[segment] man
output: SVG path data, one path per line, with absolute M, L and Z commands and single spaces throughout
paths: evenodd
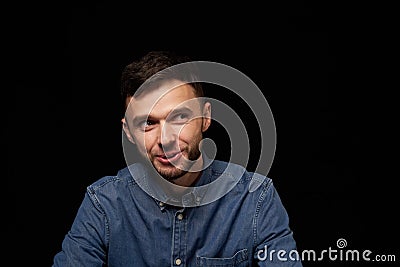
M 211 124 L 211 103 L 204 98 L 201 83 L 196 80 L 196 71 L 190 64 L 185 67 L 189 59 L 171 53 L 158 51 L 149 53 L 126 67 L 122 76 L 122 91 L 126 113 L 122 120 L 123 130 L 130 143 L 135 145 L 141 160 L 132 163 L 127 159 L 128 167 L 119 171 L 116 176 L 103 177 L 88 187 L 87 192 L 71 228 L 63 241 L 62 250 L 54 258 L 54 266 L 271 266 L 301 266 L 301 262 L 296 257 L 296 245 L 288 221 L 288 217 L 270 178 L 248 172 L 242 167 L 235 164 L 211 159 L 203 153 L 201 142 L 204 133 Z M 255 189 L 249 190 L 254 177 L 261 182 Z M 174 69 L 175 65 L 184 67 Z

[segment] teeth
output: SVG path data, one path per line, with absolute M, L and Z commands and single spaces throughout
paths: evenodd
M 176 155 L 180 153 L 178 152 L 174 154 L 167 155 L 163 154 L 165 155 L 161 156 L 161 158 L 166 159 L 172 158 L 176 156 Z
M 174 153 L 176 154 L 172 154 L 165 157 L 170 158 L 176 157 L 175 156 L 179 153 Z
M 162 158 L 167 159 L 167 158 L 171 158 L 177 155 L 179 153 L 174 153 L 176 154 L 167 155 L 163 155 Z

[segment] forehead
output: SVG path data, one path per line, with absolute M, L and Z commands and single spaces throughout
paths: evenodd
M 140 95 L 141 96 L 136 97 L 132 97 L 127 108 L 127 115 L 137 116 L 148 115 L 161 116 L 170 112 L 174 109 L 182 105 L 194 108 L 194 102 L 198 107 L 198 101 L 188 101 L 197 97 L 192 86 L 177 80 L 172 80 L 163 83 L 158 87 Z

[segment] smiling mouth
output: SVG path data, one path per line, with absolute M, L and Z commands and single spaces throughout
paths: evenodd
M 181 151 L 178 152 L 170 153 L 162 155 L 159 155 L 156 157 L 158 161 L 164 164 L 169 164 L 177 160 L 181 157 L 182 153 Z

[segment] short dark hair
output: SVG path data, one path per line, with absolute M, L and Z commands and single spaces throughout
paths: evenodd
M 163 75 L 162 72 L 173 66 L 178 64 L 192 62 L 191 57 L 179 55 L 171 51 L 150 51 L 139 59 L 134 61 L 125 67 L 122 73 L 121 82 L 121 92 L 124 108 L 126 108 L 126 99 L 135 95 L 139 95 L 142 93 L 137 91 L 137 89 L 146 82 L 147 83 L 155 84 L 165 81 L 166 76 L 169 79 L 176 79 L 182 81 L 190 81 L 197 80 L 198 77 L 195 68 L 190 68 L 189 72 L 183 71 L 176 72 L 172 69 Z M 202 86 L 200 82 L 187 82 L 192 86 L 197 97 L 203 97 L 204 95 Z M 189 64 L 190 67 L 194 67 L 194 65 Z M 150 77 L 152 81 L 148 81 Z M 162 74 L 157 76 L 158 73 Z

